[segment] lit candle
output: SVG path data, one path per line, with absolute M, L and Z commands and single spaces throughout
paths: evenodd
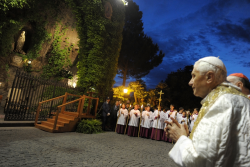
M 143 108 L 143 105 L 140 107 Z
M 131 103 L 130 106 L 131 108 Z

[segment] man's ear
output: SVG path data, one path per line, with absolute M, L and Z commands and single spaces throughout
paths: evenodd
M 242 89 L 243 87 L 243 83 L 239 81 L 240 82 L 237 82 L 236 86 Z
M 209 84 L 215 81 L 215 73 L 212 71 L 208 71 L 206 74 L 206 82 Z

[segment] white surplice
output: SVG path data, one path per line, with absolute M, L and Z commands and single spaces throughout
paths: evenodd
M 170 111 L 164 112 L 166 113 L 162 112 L 161 114 L 161 118 L 164 124 L 163 123 L 164 127 L 163 128 L 167 127 L 166 126 L 165 120 L 166 121 L 168 121 L 168 116 Z
M 155 110 L 153 114 L 153 119 L 154 119 L 153 123 L 152 128 L 163 129 L 164 129 L 164 123 L 161 118 L 162 117 L 158 118 L 157 119 L 158 115 L 158 113 L 161 117 L 161 113 L 164 111 L 161 111 Z
M 117 113 L 117 115 L 118 117 L 120 113 L 120 115 L 120 118 L 119 116 L 117 124 L 122 125 L 126 125 L 126 119 L 128 115 L 128 110 L 126 108 L 124 109 L 121 108 Z M 123 111 L 123 114 L 121 114 L 122 113 Z
M 212 90 L 207 97 L 202 100 L 202 104 L 206 112 L 194 131 L 192 140 L 185 136 L 181 136 L 175 144 L 171 151 L 170 150 L 169 155 L 179 166 L 194 167 L 250 167 L 250 100 L 246 97 L 237 94 L 227 93 L 221 95 L 211 105 L 207 105 L 211 99 L 210 93 L 215 94 L 217 92 Z M 235 86 L 227 83 L 224 83 L 219 86 L 225 86 L 231 89 Z
M 180 122 L 182 117 L 182 113 L 181 115 L 178 111 L 177 113 L 177 117 L 176 118 L 178 122 Z
M 175 119 L 176 119 L 176 117 L 177 111 L 172 111 L 168 110 L 167 112 L 169 116 L 168 117 L 168 121 L 171 122 L 172 122 L 172 121 L 171 117 Z
M 182 117 L 184 116 L 180 117 L 179 118 L 178 124 L 179 123 L 184 125 L 185 124 L 187 124 L 187 117 Z
M 191 116 L 191 118 L 190 129 L 188 130 L 192 131 L 194 124 L 198 116 L 198 114 L 195 114 Z
M 145 128 L 149 128 L 147 129 L 151 128 L 151 123 L 153 120 L 153 113 L 150 111 L 143 111 L 142 116 L 142 122 L 141 126 Z
M 140 112 L 139 110 L 134 110 L 134 109 L 130 111 L 130 120 L 128 125 L 131 126 L 138 127 L 139 124 Z M 135 115 L 136 113 L 137 115 L 138 116 Z

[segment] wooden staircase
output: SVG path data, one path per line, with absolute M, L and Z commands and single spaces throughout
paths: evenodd
M 84 95 L 82 96 L 65 93 L 65 95 L 59 97 L 44 101 L 39 103 L 37 110 L 35 123 L 35 127 L 45 131 L 53 133 L 60 132 L 68 132 L 75 131 L 77 123 L 77 122 L 81 120 L 81 118 L 94 118 L 96 117 L 98 102 L 99 102 L 99 98 L 94 98 L 91 96 L 86 96 Z M 41 110 L 41 105 L 48 102 L 59 99 L 60 98 L 64 98 L 63 100 L 63 104 L 58 106 L 57 105 L 57 110 L 55 114 L 52 118 L 48 118 L 47 121 L 41 121 L 41 124 L 36 123 L 38 122 L 39 114 Z M 94 116 L 89 114 L 90 108 L 91 103 L 89 102 L 88 109 L 87 113 L 82 113 L 85 99 L 93 100 L 93 99 L 97 100 L 97 102 L 95 108 L 95 114 Z M 65 111 L 65 106 L 76 102 L 78 102 L 78 107 L 77 112 L 69 112 Z M 71 101 L 66 103 L 68 95 L 81 97 L 79 99 Z
M 50 118 L 45 121 L 41 121 L 41 124 L 36 124 L 35 127 L 45 131 L 52 132 L 50 133 L 59 132 L 70 132 L 75 130 L 77 122 L 78 122 L 79 118 L 72 116 L 72 114 L 68 114 L 68 112 L 63 112 L 65 113 L 59 113 L 57 122 L 56 127 L 53 131 L 53 128 L 55 123 L 56 117 L 57 116 L 52 116 L 54 117 L 50 119 Z

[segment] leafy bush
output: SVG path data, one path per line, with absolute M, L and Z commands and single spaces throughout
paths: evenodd
M 77 127 L 76 132 L 81 133 L 89 134 L 98 133 L 102 132 L 102 122 L 100 120 L 94 119 L 90 119 L 92 120 L 86 119 L 88 120 L 83 120 L 79 123 Z

